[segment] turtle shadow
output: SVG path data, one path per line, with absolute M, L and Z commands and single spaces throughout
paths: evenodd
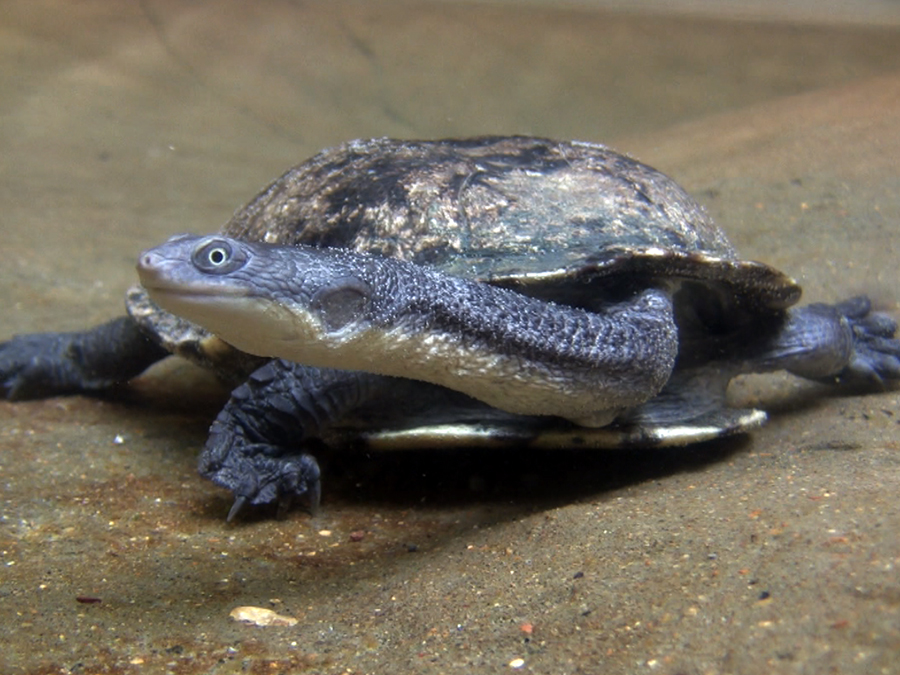
M 510 448 L 488 450 L 471 448 L 369 452 L 361 451 L 328 451 L 317 454 L 327 482 L 323 499 L 324 506 L 358 504 L 399 508 L 489 505 L 517 506 L 524 509 L 551 508 L 587 499 L 633 485 L 681 473 L 699 471 L 746 449 L 749 442 L 746 434 L 679 447 L 606 449 L 602 450 Z
M 751 437 L 765 431 L 739 434 L 681 446 L 615 448 L 611 449 L 459 448 L 384 450 L 330 447 L 312 444 L 307 450 L 320 462 L 323 478 L 323 510 L 362 507 L 404 510 L 425 507 L 465 508 L 479 506 L 501 506 L 515 513 L 554 508 L 601 496 L 621 489 L 683 473 L 699 472 L 747 450 L 754 442 Z M 189 397 L 173 394 L 169 385 L 157 391 L 151 382 L 117 393 L 114 398 L 120 406 L 142 409 L 150 416 L 180 413 L 198 440 L 197 453 L 213 418 L 227 398 L 227 390 L 211 379 Z M 826 386 L 790 379 L 770 385 L 751 385 L 741 394 L 751 397 L 753 405 L 767 409 L 773 421 L 813 412 L 835 399 L 872 393 L 871 389 Z M 220 520 L 230 507 L 233 495 L 223 489 L 220 497 L 206 498 L 200 507 L 200 516 Z M 245 524 L 282 516 L 274 505 L 250 508 L 239 517 Z M 291 509 L 291 515 L 303 509 L 301 504 Z M 195 454 L 184 461 L 195 462 Z
M 597 449 L 476 448 L 463 447 L 434 449 L 374 450 L 350 447 L 336 448 L 313 442 L 305 450 L 316 457 L 321 467 L 323 480 L 322 511 L 362 507 L 398 510 L 426 507 L 464 508 L 482 506 L 502 506 L 516 512 L 555 508 L 650 480 L 656 480 L 676 473 L 698 471 L 744 450 L 749 442 L 747 433 L 678 447 L 666 447 Z M 179 460 L 192 467 L 204 443 L 209 425 L 228 397 L 228 392 L 211 380 L 199 388 L 182 386 L 176 395 L 171 381 L 161 384 L 148 377 L 138 383 L 89 396 L 114 406 L 146 431 L 142 434 L 149 440 L 177 437 L 181 440 L 169 450 L 185 455 Z M 197 474 L 197 483 L 213 490 L 193 503 L 199 517 L 221 520 L 230 509 L 234 496 L 227 490 L 216 488 Z M 286 515 L 274 505 L 247 507 L 238 520 L 245 524 L 304 513 L 303 504 L 295 504 Z

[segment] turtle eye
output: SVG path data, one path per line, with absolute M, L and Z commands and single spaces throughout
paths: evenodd
M 214 267 L 219 267 L 228 261 L 230 252 L 223 247 L 219 246 L 208 250 L 206 254 L 206 258 L 210 265 Z
M 227 240 L 215 239 L 206 242 L 197 247 L 192 256 L 192 263 L 201 271 L 216 274 L 223 274 L 231 272 L 243 266 L 247 259 L 240 248 L 236 248 Z

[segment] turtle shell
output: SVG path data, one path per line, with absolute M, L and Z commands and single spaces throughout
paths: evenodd
M 542 294 L 542 286 L 562 289 L 556 298 L 565 301 L 565 288 L 599 276 L 639 274 L 716 281 L 734 286 L 734 291 L 759 307 L 782 309 L 798 301 L 801 290 L 792 279 L 764 264 L 738 260 L 732 245 L 699 204 L 665 174 L 601 145 L 526 137 L 484 137 L 464 140 L 414 141 L 383 139 L 355 141 L 324 151 L 285 173 L 233 216 L 223 229 L 225 235 L 255 241 L 343 248 L 431 265 L 451 274 L 519 288 L 526 293 Z
M 762 263 L 740 260 L 727 238 L 698 203 L 665 174 L 601 145 L 526 137 L 483 137 L 459 140 L 419 141 L 380 139 L 354 141 L 324 151 L 285 173 L 234 214 L 222 231 L 230 237 L 279 244 L 342 248 L 430 265 L 452 274 L 510 287 L 527 294 L 586 307 L 601 306 L 610 290 L 629 285 L 680 280 L 699 288 L 713 288 L 730 303 L 720 314 L 739 308 L 743 316 L 778 313 L 799 300 L 800 289 L 790 277 Z M 688 427 L 651 430 L 638 425 L 629 430 L 591 430 L 590 436 L 566 430 L 559 439 L 543 427 L 531 429 L 522 421 L 462 425 L 426 424 L 408 430 L 368 433 L 369 442 L 394 447 L 421 442 L 531 444 L 615 446 L 654 443 L 682 443 L 749 428 L 765 419 L 759 411 L 722 411 Z M 194 325 L 155 307 L 141 288 L 131 289 L 127 302 L 130 314 L 168 350 L 213 368 L 227 380 L 239 381 L 260 364 L 260 359 L 239 352 Z

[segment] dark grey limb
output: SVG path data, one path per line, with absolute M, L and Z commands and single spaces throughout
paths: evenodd
M 40 398 L 63 394 L 98 391 L 126 382 L 139 374 L 151 365 L 168 355 L 167 351 L 147 337 L 130 317 L 121 317 L 86 331 L 63 333 L 39 333 L 19 335 L 0 345 L 0 394 L 11 400 Z
M 897 323 L 887 315 L 871 311 L 871 303 L 864 295 L 832 305 L 817 303 L 789 310 L 772 332 L 753 339 L 750 335 L 743 347 L 737 347 L 739 358 L 712 361 L 677 369 L 659 395 L 630 411 L 624 419 L 651 425 L 685 422 L 726 410 L 726 391 L 731 378 L 741 373 L 786 370 L 798 376 L 828 384 L 879 384 L 900 379 L 900 340 L 896 339 Z
M 802 377 L 828 383 L 877 383 L 900 379 L 900 340 L 896 339 L 897 323 L 887 315 L 871 311 L 871 302 L 866 296 L 858 296 L 833 305 L 817 303 L 794 309 L 789 312 L 782 328 L 749 363 L 746 370 L 761 371 L 784 369 Z
M 199 473 L 235 493 L 235 503 L 228 515 L 230 521 L 245 504 L 264 504 L 276 501 L 283 512 L 296 497 L 304 497 L 313 512 L 318 507 L 320 493 L 320 471 L 315 459 L 301 450 L 305 440 L 315 437 L 329 424 L 369 399 L 376 390 L 392 379 L 368 373 L 309 367 L 281 360 L 273 360 L 253 373 L 247 382 L 235 389 L 231 398 L 211 426 L 209 438 L 199 460 Z

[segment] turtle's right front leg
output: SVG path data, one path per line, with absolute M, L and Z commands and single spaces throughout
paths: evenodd
M 888 315 L 872 310 L 871 301 L 865 296 L 858 296 L 835 304 L 816 303 L 788 310 L 780 330 L 750 357 L 744 366 L 744 371 L 761 372 L 784 369 L 798 376 L 831 384 L 852 383 L 873 384 L 900 380 L 900 339 L 896 338 L 898 323 Z
M 169 354 L 165 349 L 147 337 L 133 319 L 125 316 L 85 331 L 17 335 L 0 345 L 0 395 L 10 400 L 30 399 L 101 390 L 126 382 L 141 373 L 151 365 Z
M 212 424 L 209 437 L 199 460 L 199 472 L 220 486 L 230 489 L 236 497 L 227 518 L 230 522 L 245 504 L 265 504 L 276 501 L 283 512 L 297 496 L 304 498 L 313 512 L 318 506 L 320 494 L 320 471 L 315 459 L 302 451 L 304 441 L 315 437 L 330 423 L 369 399 L 377 389 L 392 378 L 362 372 L 310 367 L 278 359 L 269 362 L 254 372 L 247 381 L 233 391 L 231 398 Z

